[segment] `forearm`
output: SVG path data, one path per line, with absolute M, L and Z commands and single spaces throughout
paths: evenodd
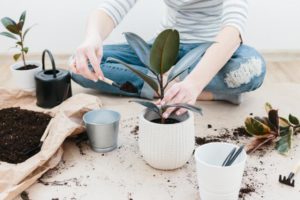
M 215 40 L 217 42 L 210 46 L 202 58 L 192 72 L 187 76 L 185 80 L 191 82 L 192 84 L 196 84 L 196 86 L 200 93 L 218 72 L 227 62 L 231 58 L 233 54 L 239 46 L 241 42 L 239 31 L 235 27 L 227 26 L 222 29 L 217 36 Z
M 98 39 L 105 40 L 107 37 L 112 31 L 114 29 L 115 25 L 111 17 L 102 10 L 94 10 L 90 15 L 88 19 L 87 27 L 86 32 L 86 39 Z

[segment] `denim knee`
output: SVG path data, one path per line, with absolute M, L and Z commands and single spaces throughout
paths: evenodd
M 224 74 L 224 81 L 228 89 L 234 90 L 236 94 L 236 92 L 241 93 L 255 90 L 261 86 L 264 80 L 266 72 L 266 64 L 263 58 L 260 53 L 251 47 L 245 46 L 238 52 L 237 52 L 235 64 L 239 63 L 238 66 L 229 66 L 230 69 Z M 230 65 L 230 62 L 227 64 Z

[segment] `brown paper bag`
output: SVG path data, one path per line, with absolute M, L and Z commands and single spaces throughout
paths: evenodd
M 11 164 L 4 162 L 0 162 L 0 199 L 12 199 L 18 195 L 23 191 L 30 186 L 48 170 L 55 167 L 61 160 L 63 153 L 61 146 L 64 141 L 68 136 L 80 133 L 84 130 L 82 119 L 84 113 L 90 110 L 100 108 L 101 104 L 100 100 L 95 96 L 84 94 L 78 94 L 70 98 L 58 106 L 52 109 L 43 109 L 36 106 L 35 95 L 30 92 L 26 92 L 18 90 L 8 90 L 0 88 L 0 109 L 11 107 L 20 107 L 22 108 L 49 114 L 53 117 L 48 126 L 46 131 L 49 131 L 48 135 L 44 142 L 40 152 L 22 163 L 16 164 Z

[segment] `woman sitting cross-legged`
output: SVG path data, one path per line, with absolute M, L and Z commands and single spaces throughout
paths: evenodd
M 178 103 L 185 103 L 194 104 L 198 100 L 221 100 L 240 105 L 242 101 L 242 94 L 259 88 L 263 82 L 266 70 L 265 63 L 261 55 L 253 48 L 242 44 L 246 23 L 249 3 L 245 0 L 164 0 L 167 7 L 167 12 L 161 24 L 161 29 L 175 29 L 179 31 L 180 35 L 179 59 L 196 47 L 205 48 L 207 42 L 215 41 L 206 51 L 199 62 L 189 68 L 181 77 L 168 87 L 161 104 Z M 130 64 L 139 70 L 148 73 L 148 69 L 144 66 L 128 44 L 102 45 L 103 42 L 138 0 L 107 0 L 95 11 L 89 16 L 85 40 L 78 48 L 71 66 L 73 80 L 85 87 L 112 94 L 132 96 L 151 99 L 155 98 L 155 94 L 145 82 L 121 64 L 106 61 L 108 57 L 116 58 Z M 102 81 L 104 76 L 118 83 L 132 82 L 138 93 L 127 93 Z M 166 118 L 175 110 L 169 109 L 163 114 Z M 176 111 L 178 115 L 182 114 L 185 110 L 181 109 Z M 93 70 L 89 69 L 89 62 Z M 149 47 L 153 44 L 149 41 Z

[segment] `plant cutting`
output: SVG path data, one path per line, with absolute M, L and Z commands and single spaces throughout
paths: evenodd
M 194 147 L 194 117 L 192 111 L 201 114 L 201 109 L 192 105 L 180 103 L 174 104 L 170 104 L 159 106 L 149 101 L 135 100 L 131 100 L 146 107 L 141 115 L 139 125 L 140 129 L 139 144 L 140 150 L 145 160 L 153 167 L 158 169 L 169 170 L 178 168 L 185 164 L 192 154 Z M 122 64 L 146 82 L 153 90 L 160 100 L 164 98 L 165 90 L 168 85 L 192 66 L 198 62 L 206 49 L 198 47 L 192 50 L 188 53 L 176 63 L 180 44 L 179 34 L 177 30 L 167 29 L 159 34 L 151 47 L 140 37 L 133 33 L 125 33 L 126 40 L 144 65 L 149 69 L 149 74 L 143 73 L 132 66 L 116 58 L 108 58 L 108 61 Z M 184 108 L 190 111 L 180 116 L 172 114 L 166 120 L 162 116 L 163 112 L 170 107 L 180 108 Z M 165 83 L 163 76 L 166 72 L 170 72 Z M 207 43 L 206 48 L 210 46 L 211 43 Z
M 26 55 L 30 49 L 25 45 L 25 39 L 28 33 L 33 26 L 32 26 L 24 30 L 24 26 L 26 18 L 26 11 L 24 11 L 17 22 L 8 17 L 1 18 L 1 22 L 8 31 L 0 32 L 0 35 L 4 36 L 11 39 L 15 41 L 15 45 L 13 48 L 19 51 L 13 55 L 13 60 L 17 61 L 21 58 L 22 61 L 11 65 L 12 76 L 14 80 L 15 84 L 18 88 L 31 91 L 35 89 L 35 85 L 34 78 L 35 73 L 41 70 L 41 66 L 40 62 L 36 61 L 26 61 Z
M 278 110 L 272 108 L 272 107 L 269 103 L 265 103 L 265 108 L 268 116 L 264 117 L 248 117 L 245 121 L 245 125 L 246 131 L 254 137 L 248 146 L 247 151 L 248 153 L 252 153 L 264 145 L 273 144 L 275 143 L 275 149 L 281 154 L 287 155 L 289 151 L 292 147 L 292 142 L 294 135 L 300 133 L 300 123 L 298 118 L 291 114 L 289 114 L 288 119 L 278 116 Z

